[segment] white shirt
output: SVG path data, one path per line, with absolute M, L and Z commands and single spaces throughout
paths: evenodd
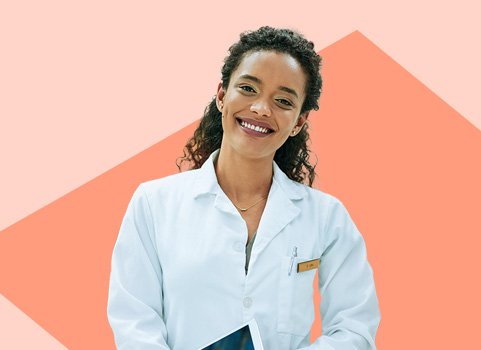
M 245 272 L 245 250 L 248 234 L 246 223 L 218 184 L 213 162 L 217 149 L 201 168 L 142 183 L 136 190 L 127 208 L 113 252 L 108 305 L 108 317 L 118 349 L 161 350 L 194 350 L 253 318 L 257 321 L 265 350 L 309 349 L 320 350 L 375 349 L 374 341 L 380 317 L 372 270 L 367 260 L 364 240 L 341 202 L 333 196 L 290 180 L 273 161 L 273 180 L 253 245 L 247 276 Z M 309 346 L 310 331 L 314 318 L 313 283 L 316 272 L 319 278 L 323 335 Z M 320 268 L 297 273 L 297 263 L 320 257 Z M 297 246 L 297 256 L 291 261 L 293 248 Z

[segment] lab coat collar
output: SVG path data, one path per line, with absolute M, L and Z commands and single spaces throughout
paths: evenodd
M 282 230 L 300 214 L 301 210 L 294 202 L 300 200 L 308 194 L 305 185 L 290 180 L 274 161 L 273 163 L 273 180 L 265 207 L 257 230 L 256 239 L 251 253 L 250 268 L 256 264 L 257 257 Z M 217 156 L 220 150 L 215 150 L 199 170 L 194 188 L 195 194 L 195 198 L 207 194 L 215 194 L 214 207 L 226 213 L 231 215 L 231 219 L 236 220 L 240 219 L 241 217 L 237 210 L 227 197 L 223 192 L 217 181 L 214 165 L 214 160 Z
M 219 153 L 220 149 L 216 149 L 209 157 L 198 171 L 199 173 L 195 180 L 194 193 L 194 198 L 204 194 L 218 194 L 221 189 L 218 183 L 214 166 L 214 161 Z M 307 193 L 305 186 L 290 179 L 287 176 L 279 167 L 274 160 L 273 163 L 273 183 L 275 182 L 289 199 L 294 200 L 301 200 Z

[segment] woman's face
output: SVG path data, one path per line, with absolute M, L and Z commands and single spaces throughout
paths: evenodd
M 247 54 L 242 60 L 236 70 L 232 72 L 229 85 L 225 92 L 219 83 L 217 95 L 217 106 L 222 113 L 223 137 L 221 148 L 228 148 L 249 158 L 268 158 L 273 159 L 276 151 L 283 145 L 287 138 L 297 134 L 306 120 L 308 111 L 300 115 L 300 111 L 305 98 L 306 76 L 297 60 L 288 54 L 271 51 L 255 51 Z

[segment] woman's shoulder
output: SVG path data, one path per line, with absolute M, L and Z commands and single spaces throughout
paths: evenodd
M 304 190 L 309 201 L 313 201 L 325 203 L 329 203 L 331 205 L 335 203 L 340 202 L 340 200 L 332 194 L 324 191 L 324 190 L 315 187 L 311 187 L 303 183 L 296 182 L 292 180 L 290 180 L 292 184 L 292 186 L 294 186 L 300 189 L 301 188 Z
M 313 187 L 309 186 L 302 182 L 295 181 L 289 178 L 285 173 L 281 171 L 279 167 L 275 163 L 274 172 L 274 178 L 280 186 L 289 197 L 291 199 L 295 201 L 302 199 L 305 199 L 304 203 L 308 205 L 317 204 L 328 204 L 332 202 L 338 200 L 334 196 L 320 189 Z
M 147 194 L 166 194 L 174 192 L 182 192 L 187 191 L 193 186 L 198 174 L 199 169 L 194 169 L 170 175 L 161 178 L 157 178 L 149 180 L 143 182 L 138 186 Z

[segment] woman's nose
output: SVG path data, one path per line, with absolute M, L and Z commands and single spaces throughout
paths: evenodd
M 271 115 L 271 111 L 268 102 L 261 99 L 258 99 L 252 104 L 250 110 L 253 112 L 257 113 L 258 115 L 265 116 L 269 117 Z

